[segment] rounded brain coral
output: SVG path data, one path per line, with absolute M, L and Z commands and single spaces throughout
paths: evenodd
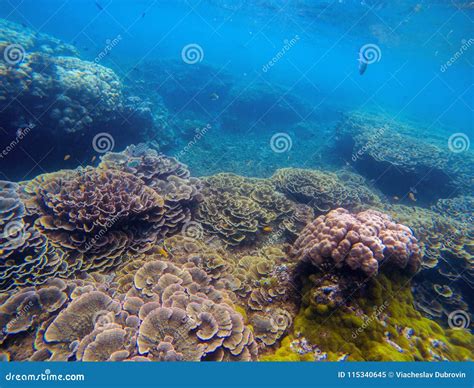
M 312 223 L 308 224 L 294 244 L 292 250 L 292 256 L 298 260 L 309 261 L 315 265 L 320 266 L 325 263 L 332 263 L 338 268 L 347 266 L 354 270 L 362 270 L 367 276 L 377 275 L 381 261 L 388 261 L 402 268 L 406 267 L 413 271 L 418 271 L 421 259 L 421 251 L 416 239 L 408 227 L 396 223 L 387 215 L 378 211 L 370 210 L 354 214 L 342 208 L 338 208 L 323 216 L 316 218 Z

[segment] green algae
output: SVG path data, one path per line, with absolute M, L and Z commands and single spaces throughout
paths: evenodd
M 383 274 L 369 281 L 362 292 L 353 295 L 344 307 L 323 306 L 311 303 L 311 283 L 307 280 L 303 287 L 303 303 L 295 320 L 292 332 L 282 340 L 280 347 L 271 354 L 266 354 L 261 359 L 265 361 L 313 361 L 315 356 L 312 352 L 301 354 L 292 349 L 291 342 L 298 338 L 305 338 L 311 344 L 327 354 L 327 360 L 335 361 L 348 354 L 347 360 L 356 361 L 411 361 L 452 360 L 459 361 L 472 359 L 474 344 L 474 336 L 464 329 L 445 329 L 435 322 L 422 316 L 413 306 L 413 297 L 410 287 L 410 279 L 397 272 L 393 272 L 388 276 Z

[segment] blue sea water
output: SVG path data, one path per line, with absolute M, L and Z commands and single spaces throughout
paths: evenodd
M 0 0 L 0 181 L 25 182 L 47 172 L 96 166 L 112 152 L 120 152 L 133 144 L 143 144 L 188 166 L 191 174 L 211 186 L 209 176 L 220 173 L 234 173 L 245 177 L 272 178 L 274 192 L 300 205 L 310 205 L 312 219 L 331 210 L 317 200 L 333 196 L 320 186 L 311 201 L 304 196 L 305 180 L 291 192 L 277 185 L 277 170 L 285 168 L 310 169 L 338 180 L 341 194 L 356 197 L 361 210 L 371 207 L 399 217 L 424 247 L 423 272 L 412 282 L 416 310 L 449 328 L 451 313 L 461 311 L 467 328 L 472 328 L 473 239 L 474 115 L 474 4 L 469 0 L 419 1 L 397 0 Z M 61 227 L 30 212 L 29 186 L 20 186 L 22 210 L 10 214 L 11 184 L 0 183 L 0 217 L 17 217 L 55 242 L 54 248 L 67 250 L 91 237 L 75 233 L 69 242 L 60 240 L 75 228 L 68 222 Z M 280 225 L 262 225 L 237 250 L 241 256 L 274 242 L 293 244 L 308 219 L 288 238 L 279 232 Z M 172 233 L 177 234 L 183 220 L 196 224 L 199 205 L 191 199 Z M 23 266 L 22 259 L 6 261 L 2 254 L 25 256 L 23 248 L 13 248 L 0 246 L 0 266 Z M 134 236 L 135 218 L 110 229 Z M 225 222 L 199 229 L 206 237 L 230 226 Z M 128 149 L 130 160 L 143 154 L 140 146 Z M 150 179 L 150 186 L 159 191 L 166 189 Z M 9 56 L 8 48 L 18 50 L 20 57 Z M 392 344 L 389 334 L 382 341 Z M 0 243 L 8 239 L 0 232 Z M 443 359 L 434 351 L 433 359 Z
M 263 131 L 266 139 L 271 131 L 286 132 L 291 131 L 284 119 L 279 124 L 272 106 L 277 102 L 287 106 L 289 115 L 294 115 L 290 122 L 311 122 L 309 126 L 316 133 L 311 139 L 319 146 L 332 135 L 324 130 L 338 119 L 338 113 L 356 110 L 381 112 L 389 119 L 414 121 L 422 130 L 411 134 L 416 137 L 434 136 L 460 132 L 472 137 L 473 107 L 472 68 L 474 53 L 472 49 L 472 4 L 466 1 L 298 1 L 209 1 L 105 0 L 99 1 L 77 0 L 63 1 L 5 0 L 0 2 L 0 16 L 40 32 L 45 32 L 77 47 L 83 59 L 98 62 L 113 69 L 122 79 L 136 81 L 154 72 L 153 65 L 157 61 L 176 61 L 182 65 L 182 49 L 189 44 L 198 45 L 202 56 L 196 66 L 164 70 L 161 80 L 148 84 L 144 78 L 140 94 L 150 96 L 160 93 L 160 87 L 167 84 L 181 92 L 168 97 L 167 104 L 174 106 L 174 112 L 185 116 L 188 109 L 203 122 L 219 121 L 228 116 L 230 99 L 226 98 L 226 87 L 213 91 L 221 81 L 236 88 L 232 98 L 261 84 L 273 93 L 268 104 L 254 105 L 250 124 L 236 117 L 221 126 L 219 131 L 238 131 L 241 143 L 258 141 Z M 366 45 L 376 45 L 376 60 L 363 75 L 359 75 L 360 49 Z M 292 139 L 295 153 L 300 142 L 306 142 L 303 134 Z M 181 82 L 175 82 L 173 71 L 187 73 Z M 212 70 L 211 75 L 201 72 L 198 67 L 209 66 Z M 218 171 L 218 161 L 216 166 L 209 166 L 208 171 L 198 169 L 200 173 Z M 119 41 L 109 50 L 107 44 L 118 37 Z M 171 152 L 179 152 L 183 145 L 177 145 Z M 240 167 L 235 172 L 246 173 L 245 168 Z M 230 158 L 239 158 L 238 153 L 231 153 Z M 246 115 L 245 110 L 239 110 L 237 114 Z M 250 176 L 258 171 L 246 171 Z

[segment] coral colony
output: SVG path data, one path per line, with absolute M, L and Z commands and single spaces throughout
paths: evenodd
M 272 108 L 264 124 L 272 129 L 284 124 L 296 132 L 305 129 L 293 110 L 275 99 L 275 91 L 261 84 L 241 94 L 225 74 L 214 82 L 215 69 L 198 64 L 192 71 L 187 64 L 154 62 L 141 72 L 151 89 L 160 82 L 162 96 L 141 94 L 133 81 L 122 80 L 113 70 L 101 64 L 81 59 L 76 48 L 45 34 L 32 34 L 28 29 L 2 19 L 0 53 L 3 58 L 9 40 L 19 43 L 25 50 L 22 60 L 11 64 L 0 61 L 0 104 L 7 134 L 23 128 L 21 143 L 36 142 L 44 129 L 63 145 L 64 155 L 45 163 L 47 170 L 16 182 L 0 180 L 0 359 L 15 361 L 240 361 L 465 360 L 471 358 L 473 338 L 468 326 L 461 330 L 446 323 L 452 311 L 463 311 L 468 321 L 472 310 L 473 260 L 472 200 L 472 154 L 460 155 L 411 135 L 414 129 L 402 122 L 387 122 L 381 115 L 350 111 L 341 116 L 332 145 L 325 155 L 354 162 L 358 168 L 315 168 L 298 168 L 298 161 L 313 152 L 308 145 L 307 155 L 295 156 L 294 166 L 254 166 L 247 159 L 254 150 L 250 139 L 240 151 L 242 160 L 223 160 L 218 170 L 207 169 L 206 160 L 219 150 L 219 141 L 211 143 L 211 134 L 225 126 L 235 128 L 244 120 L 251 126 L 260 119 L 253 107 Z M 195 98 L 194 114 L 184 118 L 174 113 L 181 109 L 182 91 L 162 82 L 165 67 L 178 69 L 179 81 L 201 92 L 203 84 L 187 82 L 198 74 L 211 85 Z M 233 100 L 221 123 L 209 125 L 197 112 L 197 104 L 210 110 Z M 97 140 L 91 160 L 90 140 L 109 131 L 115 135 Z M 36 126 L 30 121 L 49 104 L 51 108 Z M 290 94 L 293 106 L 306 110 L 305 104 Z M 388 172 L 374 185 L 369 181 L 383 170 Z M 400 192 L 411 193 L 404 202 L 395 197 Z M 84 138 L 90 146 L 79 155 Z M 412 190 L 411 185 L 421 180 L 423 184 Z M 149 135 L 159 131 L 158 139 Z

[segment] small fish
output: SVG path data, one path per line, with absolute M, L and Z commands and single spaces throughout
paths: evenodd
M 85 185 L 81 185 L 80 187 L 80 191 L 83 192 L 85 191 L 86 186 Z
M 419 12 L 422 10 L 423 6 L 423 5 L 419 3 L 417 4 L 416 4 L 414 8 L 414 12 L 418 13 Z
M 72 156 L 68 154 L 64 156 L 64 161 L 66 161 L 70 159 L 71 157 Z
M 144 18 L 146 16 L 146 12 L 144 12 L 141 14 L 141 18 Z
M 408 195 L 409 199 L 414 202 L 415 202 L 417 201 L 415 197 L 414 193 L 410 192 Z
M 170 257 L 169 256 L 169 253 L 162 247 L 161 246 L 158 250 L 158 253 L 166 258 Z
M 360 59 L 359 60 L 359 74 L 362 75 L 366 72 L 368 65 L 367 61 Z
M 95 4 L 97 8 L 101 11 L 105 10 L 104 9 L 96 0 Z
M 96 156 L 93 156 L 91 160 L 91 162 L 94 162 L 96 160 Z
M 210 95 L 210 99 L 213 101 L 217 101 L 219 99 L 219 95 L 217 93 L 213 93 Z
M 263 232 L 268 233 L 272 232 L 273 230 L 274 229 L 270 226 L 265 226 L 262 228 Z
M 399 201 L 399 197 L 397 196 L 393 196 L 393 200 L 398 201 Z

